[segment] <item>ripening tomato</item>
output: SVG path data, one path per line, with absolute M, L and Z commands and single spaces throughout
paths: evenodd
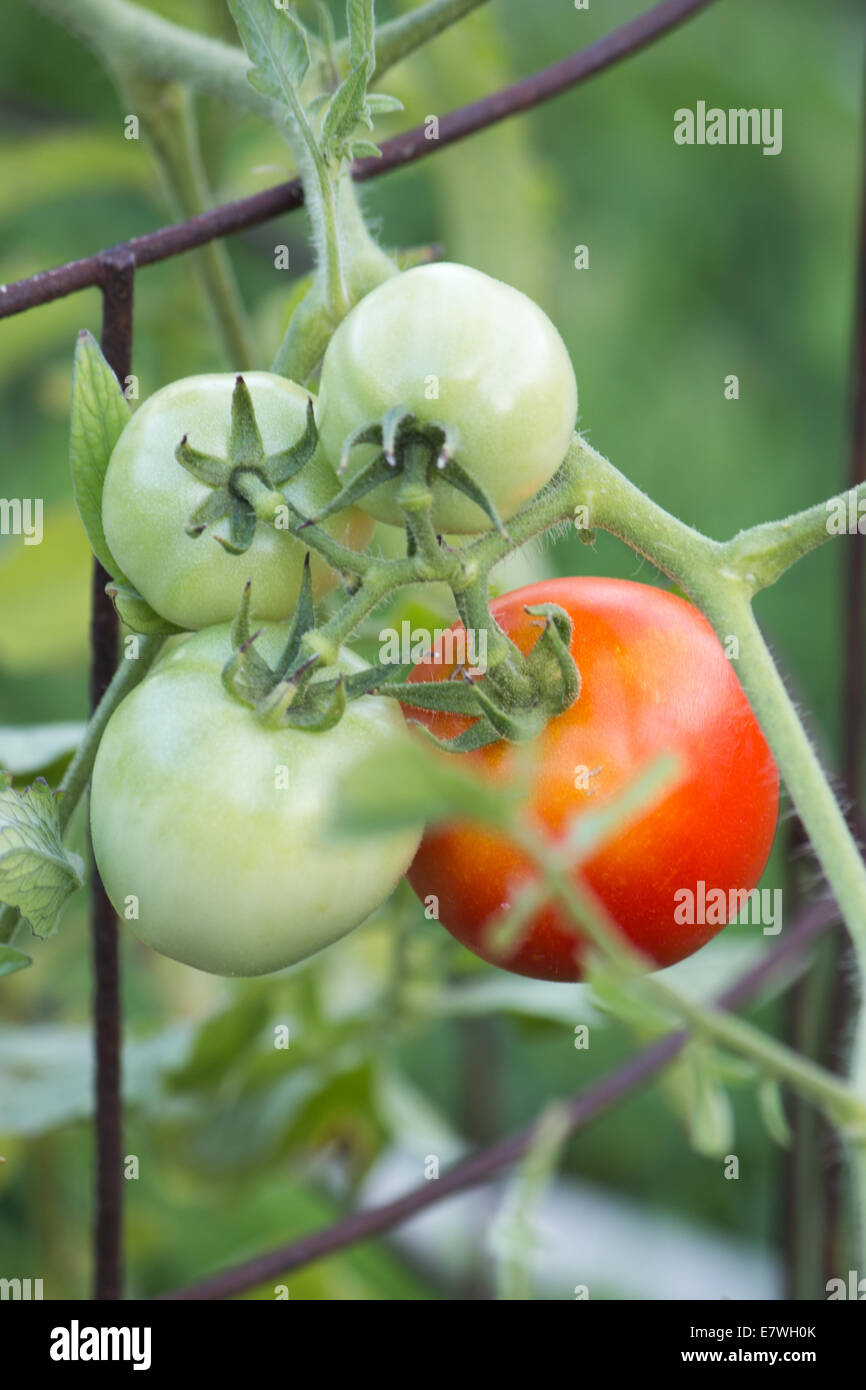
M 749 890 L 757 886 L 772 844 L 778 814 L 779 784 L 775 763 L 732 667 L 708 622 L 694 606 L 669 592 L 634 582 L 595 577 L 548 579 L 495 599 L 490 607 L 500 625 L 525 654 L 538 638 L 538 619 L 526 615 L 525 605 L 557 603 L 570 615 L 574 626 L 571 648 L 582 678 L 581 693 L 572 707 L 549 723 L 533 751 L 531 790 L 525 810 L 554 842 L 577 815 L 599 809 L 662 752 L 678 753 L 685 764 L 682 780 L 651 809 L 615 835 L 583 865 L 584 879 L 635 946 L 661 967 L 679 961 L 705 944 L 728 921 L 711 890 Z M 557 904 L 540 910 L 510 958 L 497 958 L 490 949 L 489 928 L 537 873 L 524 854 L 504 837 L 478 825 L 463 823 L 428 827 L 408 877 L 421 901 L 436 899 L 441 923 L 473 952 L 519 974 L 562 982 L 581 978 L 580 945 Z M 496 783 L 508 778 L 520 749 L 499 742 L 466 756 L 484 777 Z M 406 707 L 406 712 L 444 738 L 459 732 L 468 721 L 456 715 L 424 712 Z M 414 670 L 412 681 L 445 679 L 451 667 L 434 663 L 435 651 Z
M 92 778 L 91 825 L 95 859 L 112 903 L 141 939 L 165 955 L 204 971 L 227 976 L 255 976 L 298 962 L 348 933 L 384 902 L 406 870 L 421 836 L 418 825 L 355 840 L 330 838 L 328 828 L 342 778 L 360 762 L 406 733 L 399 707 L 385 697 L 365 696 L 352 700 L 338 725 L 320 732 L 268 727 L 223 688 L 219 674 L 233 649 L 228 625 L 209 628 L 170 644 L 147 678 L 116 708 L 100 741 Z M 273 663 L 287 638 L 284 626 L 265 624 L 256 647 Z M 344 652 L 340 662 L 348 672 L 364 668 L 360 659 Z

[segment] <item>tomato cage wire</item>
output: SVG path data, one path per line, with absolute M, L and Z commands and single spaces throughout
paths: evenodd
M 0 287 L 0 318 L 8 317 L 88 288 L 100 288 L 103 306 L 101 340 L 104 355 L 121 383 L 131 374 L 135 271 L 292 211 L 304 204 L 301 182 L 296 179 L 78 260 Z M 124 1297 L 121 1057 L 121 1028 L 117 921 L 94 868 L 91 921 L 94 977 L 95 1099 L 96 1165 L 93 1296 L 100 1301 Z M 714 0 L 664 0 L 619 28 L 540 72 L 441 116 L 436 140 L 423 124 L 382 143 L 382 158 L 366 158 L 353 165 L 353 178 L 363 181 L 416 161 L 516 113 L 530 109 L 637 52 L 710 5 Z M 493 1178 L 527 1152 L 536 1133 L 534 1125 L 480 1149 L 445 1172 L 436 1183 L 426 1183 L 391 1202 L 355 1212 L 322 1229 L 189 1286 L 160 1296 L 170 1300 L 225 1299 L 393 1228 L 420 1211 L 452 1195 Z M 866 546 L 854 535 L 847 549 L 842 718 L 845 732 L 843 779 L 853 808 L 865 743 L 861 688 L 866 650 Z M 654 1076 L 677 1055 L 689 1038 L 685 1030 L 670 1033 L 573 1098 L 565 1107 L 569 1132 L 576 1132 Z M 866 123 L 864 119 L 857 276 L 851 368 L 849 487 L 866 477 Z M 839 922 L 837 905 L 828 896 L 803 908 L 780 942 L 715 1001 L 720 1008 L 738 1008 Z M 95 708 L 109 684 L 118 660 L 119 619 L 104 589 L 108 576 L 96 560 L 93 568 L 90 637 L 90 705 Z M 844 928 L 837 933 L 837 963 L 845 942 Z

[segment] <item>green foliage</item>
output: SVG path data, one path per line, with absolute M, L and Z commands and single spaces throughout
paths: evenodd
M 45 1025 L 0 1028 L 0 1053 L 5 1061 L 0 1078 L 0 1111 L 3 1135 L 36 1136 L 90 1116 L 93 1109 L 93 1063 L 91 1029 L 83 1025 Z M 124 1100 L 132 1106 L 142 1105 L 157 1114 L 163 1106 L 163 1078 L 189 1044 L 189 1027 L 176 1025 L 147 1038 L 127 1043 L 124 1052 Z
M 359 836 L 394 829 L 414 821 L 432 821 L 471 817 L 493 826 L 507 826 L 509 805 L 516 801 L 518 793 L 512 785 L 507 792 L 500 788 L 492 789 L 452 760 L 448 760 L 419 744 L 409 742 L 363 764 L 344 780 L 334 815 L 334 833 Z
M 76 345 L 70 429 L 70 461 L 75 501 L 94 554 L 109 574 L 122 583 L 127 582 L 110 552 L 104 533 L 102 518 L 102 497 L 105 475 L 112 451 L 130 416 L 129 407 L 119 383 L 92 335 L 82 331 Z
M 510 1301 L 531 1299 L 533 1295 L 528 1266 L 541 1243 L 536 1233 L 534 1222 L 534 1210 L 554 1175 L 569 1129 L 569 1119 L 565 1105 L 553 1105 L 541 1116 L 529 1150 L 511 1180 L 491 1228 L 491 1245 L 497 1257 L 497 1285 L 499 1298 Z
M 92 335 L 82 330 L 76 345 L 70 423 L 70 462 L 75 502 L 93 553 L 112 579 L 108 592 L 124 624 L 140 634 L 177 633 L 179 629 L 154 612 L 123 574 L 110 551 L 104 532 L 102 512 L 102 498 L 106 473 L 113 449 L 130 417 L 130 410 L 122 388 Z
M 84 865 L 81 858 L 64 847 L 58 822 L 56 798 L 44 780 L 39 779 L 30 787 L 20 792 L 12 788 L 10 778 L 0 773 L 0 902 L 17 909 L 35 936 L 44 937 L 54 932 L 65 903 L 71 894 L 84 883 Z
M 60 760 L 64 760 L 76 750 L 86 726 L 81 722 L 59 721 L 44 725 L 18 726 L 0 726 L 0 767 L 13 776 L 36 775 L 43 774 Z
M 273 4 L 271 0 L 230 0 L 230 9 L 240 37 L 252 65 L 247 77 L 251 84 L 264 95 L 284 104 L 288 112 L 294 112 L 297 106 L 295 89 L 300 87 L 310 68 L 310 52 L 307 32 L 291 9 Z
M 848 41 L 853 6 L 818 11 L 806 0 L 769 0 L 762 28 L 774 41 L 743 44 L 745 6 L 723 5 L 573 94 L 366 188 L 366 202 L 394 246 L 443 241 L 448 255 L 503 277 L 536 297 L 562 330 L 577 365 L 583 428 L 657 498 L 717 536 L 815 499 L 841 478 L 854 232 L 857 51 Z M 587 1006 L 586 991 L 508 978 L 471 960 L 405 895 L 353 937 L 302 970 L 259 987 L 221 986 L 124 941 L 129 1029 L 137 1039 L 125 1055 L 131 1150 L 142 1155 L 142 1179 L 129 1190 L 129 1252 L 141 1295 L 156 1292 L 332 1220 L 343 1207 L 318 1185 L 331 1137 L 349 1134 L 354 1176 L 397 1131 L 383 1092 L 381 1054 L 460 1130 L 464 1123 L 462 1019 L 502 1020 L 490 1086 L 500 1090 L 499 1127 L 529 1122 L 545 1102 L 585 1089 L 633 1051 L 633 1041 Z M 99 327 L 96 291 L 7 322 L 0 338 L 0 407 L 4 431 L 4 490 L 46 498 L 46 544 L 30 551 L 0 539 L 0 672 L 4 721 L 65 720 L 84 709 L 89 552 L 68 499 L 64 441 L 68 403 L 68 344 L 78 327 Z M 24 4 L 6 16 L 0 62 L 11 139 L 0 150 L 3 187 L 14 190 L 0 233 L 0 277 L 13 280 L 166 221 L 141 145 L 122 140 L 117 99 L 89 54 Z M 21 1023 L 0 1033 L 0 1122 L 4 1155 L 0 1247 L 17 1268 L 43 1267 L 56 1291 L 85 1296 L 92 1149 L 81 1122 L 91 1112 L 88 947 L 81 894 L 58 937 L 38 952 L 40 968 L 0 980 L 7 1016 Z M 718 1181 L 704 1158 L 683 1150 L 681 1121 L 663 1087 L 651 1086 L 591 1127 L 563 1162 L 564 1175 L 634 1194 L 641 1202 L 771 1246 L 779 1167 L 748 1085 L 732 1089 L 741 1180 Z M 608 7 L 544 7 L 500 0 L 389 76 L 413 124 L 560 57 L 612 27 Z M 837 746 L 838 629 L 826 616 L 837 592 L 837 556 L 813 557 L 762 600 L 761 613 L 826 746 Z M 137 275 L 135 362 L 143 396 L 180 374 L 225 367 L 184 257 Z M 675 150 L 670 113 L 694 93 L 719 92 L 722 105 L 751 105 L 759 88 L 796 115 L 778 161 L 749 150 Z M 250 192 L 289 175 L 281 142 L 258 123 L 205 100 L 206 160 L 219 198 Z M 288 1280 L 293 1299 L 434 1298 L 439 1290 L 375 1244 L 325 1262 Z M 274 271 L 272 228 L 232 239 L 231 254 L 256 318 L 262 366 L 276 341 L 290 281 Z M 636 575 L 634 557 L 603 536 L 591 553 L 566 533 L 522 559 L 531 576 L 589 570 Z M 762 938 L 733 927 L 687 968 L 705 996 Z M 299 275 L 310 266 L 305 230 L 298 217 L 278 224 Z M 441 624 L 432 593 L 395 602 L 396 619 Z M 32 1213 L 59 1207 L 65 1243 L 38 1235 Z M 348 794 L 345 810 L 354 832 L 383 809 Z M 764 1121 L 782 1138 L 778 1092 L 759 1090 Z M 395 767 L 387 793 L 416 806 L 417 789 Z M 289 1021 L 289 1053 L 274 1050 L 267 1024 Z M 740 374 L 741 400 L 725 402 L 720 386 L 728 371 Z M 711 1080 L 706 1130 L 724 1131 Z M 590 245 L 590 271 L 572 269 L 574 243 Z M 436 791 L 446 812 L 461 800 L 450 778 Z M 574 1051 L 573 1025 L 590 1022 L 590 1049 Z M 764 1003 L 759 1022 L 780 1029 L 777 1006 Z M 417 1143 L 434 1131 L 425 1115 Z M 367 637 L 374 657 L 378 615 Z

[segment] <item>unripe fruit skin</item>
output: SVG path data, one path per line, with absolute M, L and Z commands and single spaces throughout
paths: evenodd
M 323 733 L 267 729 L 222 687 L 219 672 L 232 651 L 228 625 L 174 640 L 144 682 L 122 702 L 109 721 L 98 750 L 92 779 L 91 824 L 95 859 L 111 902 L 140 938 L 160 952 L 203 971 L 226 976 L 256 976 L 294 964 L 344 936 L 383 903 L 407 869 L 420 838 L 420 826 L 354 840 L 333 839 L 327 830 L 341 779 L 360 760 L 406 732 L 399 706 L 385 698 L 365 696 L 350 703 L 339 725 Z M 256 645 L 272 663 L 286 638 L 285 625 L 267 625 Z M 340 664 L 348 671 L 364 668 L 359 659 L 344 653 Z M 287 785 L 277 785 L 280 768 L 285 768 Z
M 175 451 L 185 434 L 194 449 L 225 458 L 236 375 L 212 374 L 181 379 L 155 393 L 137 410 L 118 441 L 110 459 L 103 490 L 103 524 L 110 551 L 123 572 L 157 613 L 179 627 L 195 629 L 231 620 L 237 612 L 247 580 L 251 580 L 252 613 L 258 618 L 278 620 L 291 616 L 299 591 L 306 547 L 283 530 L 259 522 L 250 548 L 242 555 L 231 555 L 218 544 L 211 529 L 196 538 L 184 533 L 188 519 L 205 498 L 209 490 L 176 461 Z M 266 454 L 284 449 L 304 434 L 309 393 L 294 383 L 265 371 L 244 373 Z M 333 474 L 319 450 L 286 489 L 302 515 L 313 516 L 338 491 Z M 370 519 L 352 507 L 322 524 L 328 533 L 353 549 L 363 549 L 373 532 Z M 335 586 L 338 576 L 315 554 L 311 561 L 315 597 L 321 597 Z M 220 535 L 230 534 L 225 519 L 214 528 Z
M 419 266 L 389 279 L 363 299 L 339 326 L 324 356 L 319 396 L 321 445 L 334 470 L 339 467 L 345 440 L 354 431 L 382 417 L 391 408 L 402 404 L 420 419 L 452 425 L 458 433 L 457 459 L 487 491 L 506 520 L 553 476 L 567 452 L 577 417 L 577 385 L 568 353 L 556 329 L 538 305 L 521 292 L 470 267 L 448 263 Z M 434 483 L 433 523 L 438 532 L 469 533 L 489 529 L 491 522 L 476 504 L 437 479 Z M 357 503 L 380 521 L 402 526 L 396 482 L 381 485 Z M 349 480 L 375 454 L 372 445 L 353 448 L 344 479 Z

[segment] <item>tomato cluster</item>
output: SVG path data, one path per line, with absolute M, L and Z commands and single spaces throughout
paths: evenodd
M 438 532 L 474 533 L 510 516 L 553 477 L 569 447 L 578 394 L 566 348 L 543 311 L 519 292 L 466 267 L 443 264 L 416 268 L 387 281 L 359 303 L 336 331 L 324 356 L 318 402 L 291 381 L 260 371 L 244 377 L 254 419 L 241 414 L 233 376 L 190 377 L 158 392 L 134 415 L 111 455 L 103 492 L 103 530 L 118 567 L 156 613 L 179 629 L 145 681 L 117 708 L 104 733 L 93 773 L 91 816 L 96 860 L 112 902 L 144 941 L 177 960 L 220 975 L 256 975 L 291 965 L 338 939 L 376 910 L 404 874 L 446 928 L 479 955 L 519 972 L 557 980 L 580 978 L 581 937 L 552 902 L 541 907 L 504 960 L 490 946 L 490 929 L 536 871 L 517 846 L 470 823 L 406 827 L 359 841 L 332 842 L 327 832 L 341 777 L 406 731 L 399 704 L 383 695 L 359 694 L 337 721 L 311 731 L 268 718 L 219 679 L 234 651 L 231 624 L 246 591 L 257 630 L 248 643 L 265 660 L 276 661 L 303 589 L 305 549 L 297 518 L 316 518 L 335 543 L 356 551 L 367 546 L 374 523 L 403 524 L 398 476 L 362 493 L 356 485 L 378 441 L 390 468 L 389 419 L 410 418 L 409 440 L 441 439 L 441 454 L 429 471 L 431 519 Z M 583 682 L 577 701 L 549 723 L 533 750 L 534 769 L 523 812 L 555 843 L 580 813 L 603 806 L 660 750 L 680 752 L 687 770 L 678 787 L 579 867 L 612 920 L 658 965 L 676 961 L 702 944 L 716 928 L 677 926 L 673 890 L 696 883 L 751 889 L 760 877 L 772 839 L 779 793 L 774 764 L 735 676 L 706 620 L 685 601 L 644 585 L 595 578 L 543 582 L 494 602 L 492 615 L 520 652 L 529 653 L 540 631 L 524 610 L 540 603 L 556 603 L 573 621 L 572 654 Z M 512 775 L 514 747 L 501 742 L 466 757 L 493 784 Z M 287 477 L 312 411 L 318 428 L 302 467 L 275 493 L 273 476 Z M 412 713 L 445 738 L 467 726 L 464 716 Z M 312 594 L 322 598 L 338 581 L 323 560 L 312 559 Z M 414 682 L 442 679 L 450 670 L 432 656 L 413 672 Z M 345 651 L 337 662 L 348 678 L 363 664 Z

